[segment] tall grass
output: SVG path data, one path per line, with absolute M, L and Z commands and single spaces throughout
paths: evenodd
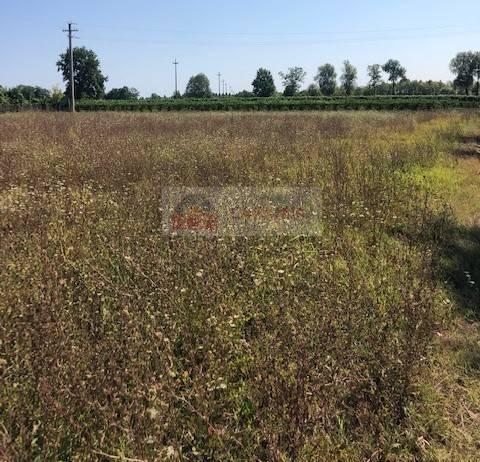
M 238 461 L 337 460 L 407 460 L 416 450 L 415 435 L 399 435 L 432 334 L 442 315 L 435 280 L 437 245 L 446 216 L 443 205 L 412 172 L 413 167 L 429 166 L 449 148 L 466 115 L 452 113 L 232 114 L 28 114 L 0 116 L 0 431 L 0 456 L 6 460 L 109 460 L 113 459 Z M 166 236 L 162 231 L 161 190 L 173 186 L 274 185 L 316 186 L 322 191 L 321 234 L 316 236 L 202 237 Z

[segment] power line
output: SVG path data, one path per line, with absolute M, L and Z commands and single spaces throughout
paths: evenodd
M 85 27 L 98 28 L 105 28 L 127 30 L 151 32 L 156 32 L 177 34 L 196 35 L 211 35 L 216 36 L 220 35 L 241 36 L 316 36 L 333 35 L 358 34 L 372 34 L 390 32 L 404 32 L 429 31 L 455 29 L 460 29 L 464 30 L 468 28 L 475 29 L 479 26 L 472 24 L 423 26 L 410 27 L 375 29 L 343 30 L 336 31 L 332 30 L 301 32 L 251 32 L 219 31 L 196 31 L 181 29 L 169 29 L 149 27 L 130 26 L 87 24 L 81 24 Z
M 75 23 L 69 22 L 68 25 L 68 29 L 63 29 L 63 32 L 68 32 L 69 45 L 69 49 L 70 71 L 70 83 L 71 91 L 70 106 L 70 110 L 73 114 L 75 111 L 75 103 L 74 80 L 74 74 L 73 51 L 72 44 L 73 32 L 78 32 L 78 29 L 72 29 L 72 25 Z
M 221 45 L 228 47 L 236 46 L 255 47 L 264 47 L 275 46 L 273 47 L 320 45 L 334 43 L 360 43 L 409 40 L 430 39 L 463 36 L 480 35 L 480 29 L 468 31 L 461 31 L 450 33 L 438 33 L 403 35 L 386 35 L 357 37 L 351 36 L 334 38 L 332 37 L 315 39 L 301 40 L 236 41 L 224 41 Z M 210 47 L 219 45 L 217 41 L 210 40 L 202 41 L 175 40 L 137 39 L 117 37 L 87 37 L 83 40 L 90 41 L 99 41 L 149 44 L 153 45 L 168 46 L 174 45 L 179 46 L 193 46 L 198 47 L 205 46 Z

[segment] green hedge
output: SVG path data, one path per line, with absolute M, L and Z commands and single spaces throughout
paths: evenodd
M 256 111 L 267 110 L 283 111 L 293 110 L 297 111 L 304 110 L 402 110 L 465 108 L 480 108 L 480 97 L 468 96 L 455 96 L 387 96 L 369 97 L 365 96 L 353 97 L 302 97 L 242 98 L 234 97 L 199 99 L 190 99 L 186 98 L 178 99 L 169 98 L 154 100 L 139 100 L 133 101 L 111 100 L 82 100 L 77 102 L 77 110 L 82 111 L 216 111 Z

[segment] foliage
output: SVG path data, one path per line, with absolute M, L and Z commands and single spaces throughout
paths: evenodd
M 369 78 L 369 85 L 373 90 L 374 95 L 378 94 L 377 93 L 377 88 L 382 81 L 382 78 L 381 73 L 382 69 L 380 65 L 378 64 L 368 65 L 367 71 Z
M 235 97 L 244 98 L 252 98 L 255 96 L 252 91 L 243 90 L 239 92 L 235 95 Z
M 474 64 L 473 68 L 474 68 L 473 74 L 477 81 L 476 84 L 476 95 L 480 97 L 480 51 L 479 51 L 474 54 Z
M 73 54 L 74 80 L 75 98 L 79 100 L 85 98 L 94 99 L 98 99 L 105 96 L 105 84 L 108 78 L 102 74 L 99 60 L 95 52 L 84 47 L 73 47 Z M 65 53 L 61 54 L 56 64 L 58 71 L 62 72 L 63 79 L 66 84 L 65 93 L 68 99 L 71 93 L 70 86 L 70 56 L 68 50 Z
M 302 67 L 290 67 L 287 73 L 280 72 L 279 74 L 282 80 L 282 83 L 284 87 L 284 96 L 290 97 L 295 95 L 299 90 L 301 85 L 306 77 L 306 73 Z
M 383 71 L 388 74 L 388 79 L 392 84 L 392 94 L 395 95 L 395 89 L 396 83 L 400 80 L 406 80 L 406 68 L 402 67 L 399 61 L 391 59 L 381 67 Z
M 477 72 L 478 67 L 477 60 L 477 55 L 470 51 L 468 52 L 460 52 L 450 61 L 450 69 L 456 76 L 454 83 L 456 87 L 461 89 L 468 95 L 474 82 L 474 76 Z
M 315 97 L 321 96 L 321 93 L 319 87 L 313 83 L 309 85 L 306 92 L 308 96 Z
M 20 85 L 7 89 L 0 86 L 0 102 L 1 106 L 0 110 L 19 110 L 25 108 L 32 108 L 45 109 L 51 107 L 55 107 L 55 105 L 50 92 L 46 89 L 37 86 Z
M 7 90 L 2 86 L 0 84 L 0 104 L 4 104 L 8 102 Z
M 50 94 L 48 90 L 37 86 L 19 85 L 8 90 L 7 94 L 12 101 L 16 99 L 36 103 L 42 102 L 49 98 Z
M 347 59 L 344 63 L 344 69 L 340 79 L 341 79 L 342 86 L 347 96 L 351 95 L 354 89 L 357 77 L 357 70 Z
M 137 100 L 139 97 L 139 90 L 125 86 L 124 87 L 111 89 L 105 96 L 105 99 L 110 100 L 108 99 L 115 100 Z
M 63 102 L 65 97 L 64 93 L 58 85 L 56 85 L 52 87 L 50 94 L 50 103 L 53 108 L 57 110 L 60 110 L 62 103 Z
M 201 73 L 190 78 L 185 91 L 185 97 L 190 98 L 210 98 L 212 94 L 210 87 L 210 83 L 208 78 L 205 74 Z
M 318 83 L 321 93 L 325 96 L 330 96 L 334 95 L 336 88 L 336 81 L 337 75 L 335 69 L 333 65 L 327 63 L 327 64 L 319 67 L 317 75 L 316 74 L 315 79 Z
M 257 97 L 269 97 L 273 95 L 276 91 L 274 82 L 273 77 L 270 71 L 261 67 L 257 72 L 256 76 L 252 83 L 253 89 L 253 95 Z
M 410 80 L 406 79 L 396 84 L 396 95 L 401 96 L 434 96 L 438 95 L 443 96 L 452 96 L 456 94 L 453 84 L 449 82 L 446 83 L 441 81 L 426 81 Z M 380 82 L 374 89 L 370 86 L 357 88 L 354 94 L 367 96 L 380 95 L 384 96 L 391 95 L 392 90 L 390 85 L 384 82 Z
M 431 110 L 435 109 L 480 108 L 480 98 L 472 97 L 445 95 L 436 96 L 384 96 L 376 98 L 368 96 L 334 97 L 253 98 L 245 97 L 206 98 L 198 99 L 190 98 L 181 100 L 170 98 L 163 98 L 156 100 L 124 101 L 102 100 L 87 100 L 77 103 L 77 110 L 82 111 L 217 111 L 281 111 L 298 110 L 317 111 L 340 110 Z M 403 88 L 401 83 L 399 89 Z M 388 88 L 384 88 L 387 93 Z
M 26 101 L 25 97 L 23 93 L 19 88 L 18 86 L 12 88 L 7 91 L 7 95 L 9 102 L 16 106 L 22 106 Z

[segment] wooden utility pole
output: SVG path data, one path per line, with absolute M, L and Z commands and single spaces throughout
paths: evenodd
M 220 91 L 221 83 L 221 74 L 220 72 L 217 74 L 218 78 L 218 95 L 220 98 L 221 89 Z
M 175 61 L 173 63 L 175 67 L 175 90 L 174 97 L 177 98 L 178 94 L 178 89 L 177 72 L 177 65 L 179 64 L 175 58 Z
M 68 32 L 69 45 L 69 49 L 70 71 L 70 87 L 71 92 L 70 101 L 70 111 L 75 113 L 75 104 L 74 81 L 74 66 L 73 59 L 72 36 L 73 32 L 77 32 L 79 29 L 72 29 L 72 25 L 75 23 L 69 22 L 68 25 L 68 29 L 64 29 L 63 32 Z

